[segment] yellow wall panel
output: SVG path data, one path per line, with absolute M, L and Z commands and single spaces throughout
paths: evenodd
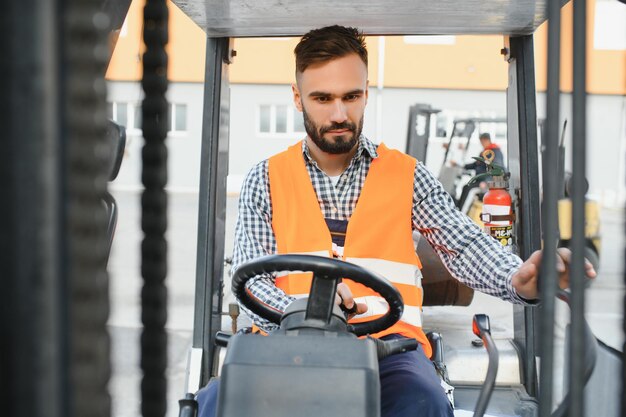
M 408 87 L 458 89 L 494 90 L 502 90 L 506 88 L 507 82 L 507 66 L 500 52 L 503 46 L 503 38 L 499 36 L 456 36 L 453 45 L 406 44 L 403 37 L 387 37 L 385 56 L 385 87 Z

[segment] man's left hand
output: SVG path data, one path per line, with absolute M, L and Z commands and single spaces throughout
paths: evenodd
M 512 278 L 512 284 L 519 296 L 529 300 L 538 298 L 538 278 L 542 255 L 542 251 L 538 250 L 533 253 L 521 266 L 517 272 L 515 272 Z M 559 275 L 559 284 L 560 288 L 564 289 L 569 287 L 569 268 L 572 254 L 570 250 L 566 248 L 557 248 L 557 271 Z M 585 271 L 588 278 L 596 278 L 596 272 L 589 261 L 585 259 Z

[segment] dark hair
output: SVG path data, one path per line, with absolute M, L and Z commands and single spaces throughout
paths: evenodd
M 479 139 L 486 139 L 490 141 L 491 141 L 491 138 L 489 133 L 485 132 L 486 133 L 481 133 L 479 137 Z
M 356 28 L 334 25 L 326 27 L 312 30 L 305 34 L 295 48 L 294 52 L 296 59 L 296 74 L 301 73 L 308 67 L 313 64 L 325 62 L 348 55 L 355 52 L 367 66 L 368 60 L 368 55 L 363 34 Z

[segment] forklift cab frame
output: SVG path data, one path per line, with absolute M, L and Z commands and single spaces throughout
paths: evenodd
M 365 35 L 476 34 L 500 34 L 504 36 L 503 56 L 508 64 L 507 117 L 509 168 L 511 172 L 510 189 L 516 213 L 515 232 L 518 254 L 524 259 L 541 247 L 541 227 L 537 143 L 537 125 L 533 33 L 551 12 L 557 21 L 562 2 L 518 1 L 510 7 L 497 7 L 485 2 L 426 1 L 416 6 L 406 2 L 386 2 L 383 10 L 372 2 L 352 1 L 326 7 L 315 1 L 289 1 L 280 9 L 271 8 L 271 2 L 258 1 L 239 8 L 241 1 L 226 7 L 221 2 L 212 0 L 180 1 L 174 0 L 176 4 L 204 30 L 207 36 L 202 144 L 196 280 L 196 292 L 193 343 L 190 354 L 187 392 L 194 392 L 218 373 L 218 353 L 215 333 L 222 328 L 222 310 L 224 263 L 224 244 L 229 110 L 228 67 L 234 56 L 232 37 L 268 37 L 301 35 L 311 28 L 337 23 L 357 26 Z M 527 393 L 533 397 L 539 397 L 537 363 L 539 344 L 536 329 L 538 323 L 537 308 L 514 306 L 514 343 L 521 356 L 521 381 Z M 545 282 L 556 282 L 555 265 L 547 261 L 541 291 L 548 299 L 543 308 L 548 317 L 553 316 L 555 288 Z M 542 363 L 542 372 L 551 382 L 551 373 L 544 366 L 551 366 L 551 354 Z M 549 93 L 549 119 L 558 116 L 554 112 L 553 93 Z M 544 214 L 545 227 L 552 228 L 552 216 Z M 542 344 L 543 349 L 551 349 L 552 339 Z M 314 18 L 318 10 L 325 11 L 318 21 Z M 357 10 L 358 17 L 345 19 Z
M 110 371 L 106 323 L 108 308 L 106 280 L 107 227 L 101 195 L 107 189 L 102 153 L 106 127 L 104 76 L 107 56 L 103 40 L 108 20 L 99 8 L 112 2 L 95 0 L 90 2 L 5 2 L 1 39 L 9 57 L 1 62 L 1 82 L 7 97 L 0 120 L 7 133 L 0 171 L 7 201 L 0 205 L 5 234 L 0 259 L 6 284 L 1 293 L 3 341 L 1 410 L 17 417 L 107 414 L 111 403 L 106 388 Z M 507 113 L 510 180 L 517 217 L 515 231 L 520 257 L 527 258 L 542 242 L 557 242 L 556 175 L 544 164 L 544 200 L 540 212 L 533 49 L 533 31 L 549 18 L 546 159 L 554 162 L 558 156 L 560 1 L 522 0 L 499 2 L 442 0 L 408 1 L 345 1 L 340 3 L 306 0 L 266 1 L 174 0 L 206 32 L 207 36 L 194 327 L 187 392 L 194 392 L 217 372 L 216 332 L 222 328 L 222 305 L 229 108 L 228 67 L 234 54 L 230 37 L 297 36 L 313 28 L 337 23 L 358 26 L 366 35 L 495 34 L 505 35 L 504 57 L 508 63 Z M 142 338 L 144 377 L 144 415 L 164 415 L 166 339 L 163 325 L 165 320 L 165 253 L 163 234 L 166 222 L 165 163 L 166 112 L 167 12 L 165 1 L 146 2 L 144 78 L 143 132 L 146 142 L 143 179 L 148 183 L 143 196 L 146 232 L 150 239 L 144 247 L 145 309 L 141 317 L 147 319 Z M 545 245 L 540 285 L 542 315 L 534 308 L 514 307 L 514 343 L 520 351 L 522 384 L 526 393 L 539 400 L 540 416 L 551 415 L 554 302 L 557 278 L 555 245 Z M 574 151 L 572 259 L 571 289 L 572 320 L 570 356 L 577 359 L 585 356 L 583 247 L 584 243 L 585 76 L 585 0 L 574 6 Z M 581 415 L 586 362 L 570 361 L 570 410 Z M 538 351 L 541 355 L 540 378 L 536 370 Z

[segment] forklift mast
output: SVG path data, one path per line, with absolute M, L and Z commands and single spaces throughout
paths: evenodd
M 440 112 L 442 110 L 433 109 L 429 104 L 414 104 L 409 109 L 409 117 L 407 133 L 406 153 L 412 156 L 418 160 L 424 162 L 426 161 L 427 151 L 429 143 L 431 124 L 431 116 Z

